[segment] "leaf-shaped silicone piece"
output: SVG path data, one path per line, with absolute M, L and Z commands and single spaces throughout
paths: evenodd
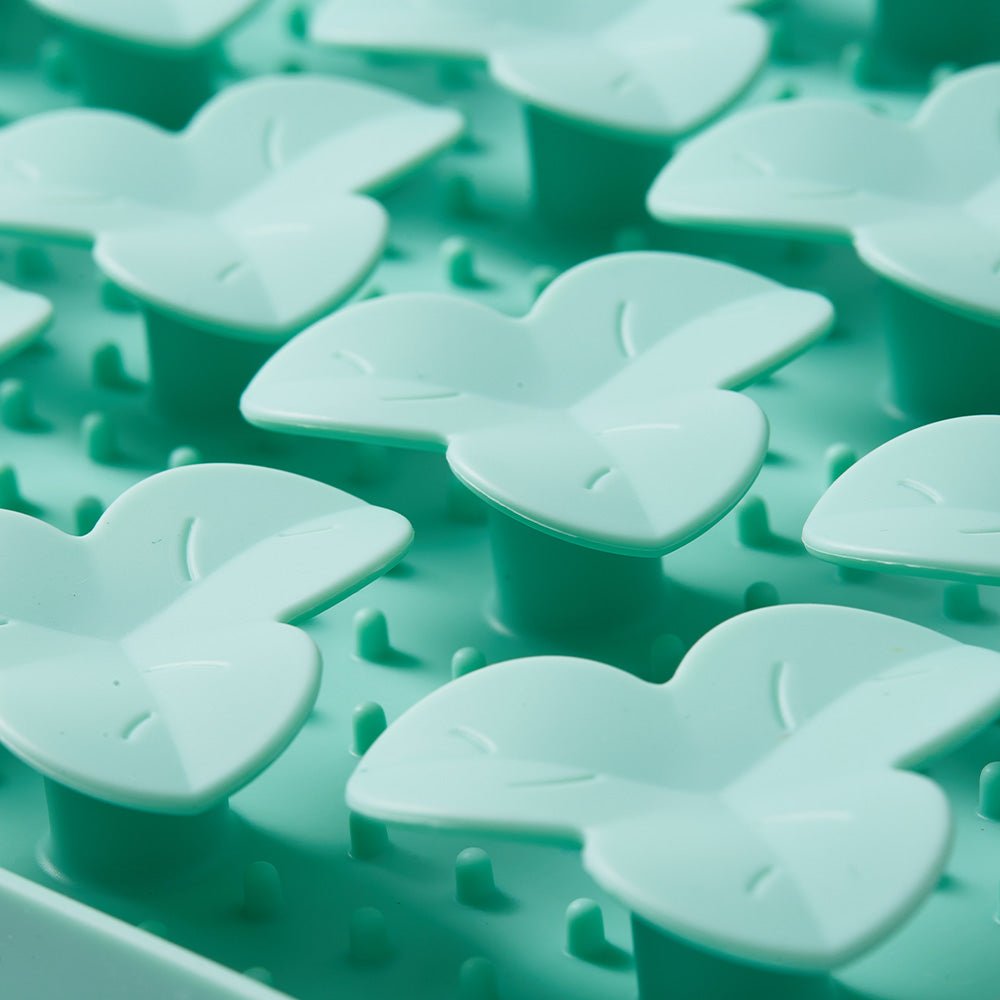
M 484 60 L 492 50 L 574 35 L 591 35 L 621 17 L 640 10 L 648 11 L 647 16 L 659 21 L 668 16 L 683 18 L 693 8 L 689 0 L 551 0 L 543 5 L 526 0 L 385 0 L 376 8 L 362 0 L 333 0 L 319 4 L 310 21 L 310 35 L 315 42 L 368 51 L 417 53 Z M 753 0 L 698 0 L 698 10 L 708 13 L 740 6 L 753 6 Z
M 957 418 L 927 425 L 899 436 L 871 452 L 836 479 L 816 505 L 803 528 L 803 542 L 814 555 L 846 565 L 953 580 L 1000 584 L 1000 487 L 994 471 L 994 458 L 1000 446 L 1000 416 L 983 415 Z
M 865 263 L 889 280 L 958 309 L 995 318 L 1000 312 L 995 270 L 1000 251 L 996 227 L 1000 212 L 1000 147 L 995 122 L 1000 102 L 1000 66 L 992 65 L 957 74 L 939 86 L 910 123 L 900 123 L 856 104 L 815 100 L 776 104 L 735 115 L 686 144 L 662 171 L 648 194 L 648 208 L 657 219 L 708 227 L 852 237 Z
M 672 681 L 659 687 L 598 663 L 555 657 L 510 661 L 467 676 L 438 691 L 401 716 L 366 754 L 346 789 L 349 807 L 378 818 L 581 842 L 585 868 L 640 916 L 694 943 L 748 960 L 802 969 L 835 967 L 874 945 L 910 914 L 937 882 L 950 846 L 950 821 L 945 797 L 930 780 L 901 772 L 961 742 L 1000 712 L 1000 655 L 882 615 L 847 608 L 791 605 L 743 614 L 712 631 L 691 650 Z
M 44 330 L 50 321 L 52 313 L 52 304 L 41 295 L 20 290 L 0 282 L 0 361 L 17 353 L 34 341 Z
M 73 981 L 103 1000 L 179 1000 L 281 1000 L 285 997 L 252 977 L 240 974 L 168 941 L 7 870 L 0 870 L 0 922 L 6 929 L 0 946 L 5 982 L 29 988 L 33 998 L 66 996 L 68 963 L 71 958 Z M 59 961 L 39 961 L 40 956 L 59 956 Z
M 230 87 L 207 104 L 181 133 L 170 134 L 119 113 L 79 109 L 40 115 L 0 130 L 0 229 L 94 243 L 95 261 L 110 278 L 143 301 L 194 324 L 240 336 L 280 340 L 349 296 L 378 259 L 387 232 L 385 211 L 362 193 L 386 184 L 419 165 L 454 139 L 461 128 L 461 117 L 452 110 L 427 107 L 401 95 L 352 81 L 302 76 L 292 78 L 259 78 Z
M 712 0 L 694 4 L 676 0 L 586 0 L 557 0 L 549 3 L 435 0 L 419 3 L 401 0 L 375 8 L 353 0 L 334 0 L 321 4 L 311 22 L 311 38 L 322 43 L 366 50 L 402 52 L 487 60 L 494 80 L 527 102 L 565 117 L 612 130 L 657 137 L 674 136 L 694 128 L 721 110 L 746 87 L 767 57 L 768 29 L 758 17 L 733 10 L 753 5 L 752 0 Z
M 927 211 L 910 217 L 856 230 L 855 244 L 858 254 L 867 265 L 887 279 L 933 301 L 995 325 L 1000 317 L 1000 282 L 997 271 L 1000 260 L 1000 230 L 989 219 L 1000 219 L 1000 184 L 999 180 L 991 196 L 996 205 L 988 211 Z M 992 335 L 1000 336 L 1000 328 Z
M 815 294 L 788 290 L 758 275 L 716 262 L 663 253 L 629 253 L 588 261 L 552 282 L 526 317 L 515 320 L 459 298 L 429 294 L 389 296 L 343 309 L 296 337 L 268 362 L 246 390 L 240 406 L 247 419 L 262 426 L 302 433 L 379 439 L 393 444 L 444 447 L 455 474 L 487 501 L 551 533 L 601 549 L 632 554 L 664 553 L 711 525 L 736 502 L 756 476 L 766 448 L 767 428 L 754 403 L 718 390 L 742 387 L 803 351 L 825 331 L 832 317 L 828 302 Z
M 749 13 L 723 12 L 711 17 L 699 11 L 688 17 L 674 15 L 664 30 L 660 18 L 632 16 L 593 40 L 562 39 L 494 50 L 489 67 L 496 81 L 528 103 L 560 115 L 610 129 L 657 137 L 680 135 L 699 126 L 719 112 L 749 85 L 765 60 L 769 46 L 768 29 L 759 18 Z
M 405 518 L 303 477 L 251 466 L 204 465 L 177 469 L 146 479 L 114 502 L 88 537 L 71 537 L 29 516 L 4 511 L 0 518 L 3 581 L 0 585 L 0 704 L 0 739 L 41 773 L 84 793 L 124 805 L 165 812 L 198 812 L 250 780 L 289 743 L 312 706 L 319 679 L 319 656 L 309 637 L 287 623 L 324 609 L 358 589 L 399 560 L 412 534 Z
M 674 549 L 693 539 L 715 523 L 735 505 L 758 474 L 767 444 L 768 428 L 761 410 L 747 397 L 731 392 L 707 391 L 645 401 L 644 407 L 611 410 L 608 421 L 594 420 L 584 407 L 571 413 L 546 415 L 453 437 L 448 450 L 449 464 L 459 479 L 485 499 L 519 519 L 571 540 L 599 540 L 601 547 L 622 553 L 648 554 L 650 538 L 657 548 Z M 558 460 L 558 472 L 540 474 Z
M 855 226 L 899 218 L 915 210 L 936 193 L 937 177 L 917 135 L 904 124 L 886 118 L 862 106 L 825 100 L 807 100 L 768 105 L 732 116 L 682 146 L 660 174 L 648 194 L 648 209 L 657 218 L 674 222 L 758 231 L 816 232 L 828 235 L 849 235 Z
M 259 337 L 268 341 L 325 313 L 359 286 L 382 251 L 387 227 L 386 213 L 379 204 L 364 196 L 343 196 L 328 206 L 298 205 L 296 216 L 277 222 L 252 221 L 249 225 L 219 225 L 218 220 L 187 217 L 133 230 L 125 229 L 100 236 L 94 257 L 104 273 L 118 285 L 157 308 L 224 333 L 227 327 L 236 327 L 243 338 Z M 169 268 L 163 267 L 168 251 L 172 254 Z
M 210 43 L 258 4 L 261 0 L 159 0 L 155 3 L 134 3 L 127 0 L 29 0 L 35 7 L 50 17 L 95 33 L 111 36 L 119 41 L 154 48 L 184 50 L 200 48 Z

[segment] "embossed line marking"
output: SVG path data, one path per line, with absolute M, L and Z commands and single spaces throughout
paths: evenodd
M 463 725 L 459 725 L 449 730 L 449 734 L 467 743 L 474 748 L 484 754 L 495 754 L 498 749 L 496 744 L 485 734 L 475 728 Z
M 198 523 L 198 519 L 194 517 L 188 517 L 183 523 L 180 534 L 180 568 L 183 579 L 189 582 L 197 581 L 202 576 L 196 563 L 196 544 L 195 539 Z
M 944 502 L 944 497 L 932 487 L 921 481 L 910 478 L 905 478 L 897 481 L 899 486 L 917 493 L 923 496 L 935 504 L 940 504 Z
M 121 735 L 121 739 L 126 742 L 133 741 L 138 733 L 154 719 L 156 713 L 146 711 L 135 718 L 123 728 Z
M 786 661 L 778 661 L 773 665 L 771 682 L 772 700 L 776 717 L 782 729 L 787 733 L 791 732 L 797 727 L 791 708 L 787 686 L 790 666 Z
M 637 355 L 631 323 L 632 303 L 626 299 L 618 303 L 615 314 L 615 328 L 618 347 L 624 357 L 630 359 Z
M 779 872 L 778 868 L 774 865 L 768 865 L 763 867 L 753 874 L 747 882 L 745 888 L 748 895 L 758 898 L 764 895 L 777 876 Z

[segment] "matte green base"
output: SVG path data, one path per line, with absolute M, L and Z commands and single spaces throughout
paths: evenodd
M 1000 327 L 962 316 L 889 283 L 884 283 L 882 288 L 886 320 L 885 326 L 891 375 L 891 405 L 907 417 L 927 421 L 978 413 L 1000 413 Z

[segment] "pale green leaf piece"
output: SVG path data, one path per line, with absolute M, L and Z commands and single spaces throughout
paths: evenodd
M 996 456 L 1000 451 L 1000 416 L 983 415 L 957 418 L 924 426 L 899 436 L 871 452 L 839 476 L 816 505 L 803 528 L 803 542 L 814 555 L 846 566 L 975 583 L 1000 584 L 1000 480 L 996 472 Z
M 271 429 L 445 450 L 454 474 L 484 500 L 536 528 L 590 547 L 633 555 L 655 555 L 682 545 L 715 523 L 739 500 L 759 472 L 767 447 L 767 422 L 755 402 L 733 391 L 782 365 L 815 343 L 832 322 L 830 303 L 814 293 L 790 290 L 755 274 L 716 262 L 664 252 L 622 253 L 585 262 L 551 283 L 527 316 L 515 320 L 471 301 L 436 294 L 400 294 L 349 306 L 297 336 L 266 364 L 244 393 L 240 408 L 249 421 Z
M 209 45 L 258 5 L 262 0 L 28 0 L 36 9 L 56 21 L 100 35 L 110 36 L 118 42 L 174 51 L 195 50 Z
M 254 778 L 290 742 L 311 709 L 320 681 L 320 656 L 310 637 L 291 624 L 348 596 L 393 565 L 408 546 L 412 532 L 406 519 L 312 480 L 279 471 L 240 465 L 197 465 L 173 469 L 144 480 L 114 502 L 86 537 L 70 536 L 30 515 L 0 511 L 0 741 L 44 776 L 87 795 L 121 805 L 160 812 L 199 812 Z
M 48 299 L 35 293 L 24 291 L 0 282 L 0 361 L 17 354 L 40 336 L 49 324 L 53 311 L 52 306 Z
M 648 194 L 648 209 L 659 220 L 688 225 L 852 240 L 863 261 L 889 281 L 965 314 L 996 323 L 1000 318 L 1000 135 L 996 123 L 1000 108 L 1000 65 L 989 65 L 954 75 L 936 88 L 911 122 L 899 122 L 860 104 L 822 100 L 783 102 L 737 114 L 687 143 L 662 171 Z
M 831 606 L 791 605 L 745 613 L 716 628 L 691 648 L 671 682 L 657 686 L 598 662 L 553 656 L 508 661 L 462 677 L 408 710 L 370 748 L 347 785 L 349 808 L 382 820 L 580 844 L 586 871 L 637 915 L 698 947 L 787 970 L 822 970 L 839 966 L 871 948 L 906 920 L 934 889 L 950 853 L 951 819 L 946 797 L 934 782 L 909 770 L 965 741 L 1000 713 L 1000 654 L 958 642 L 920 626 L 871 612 Z
M 528 0 L 395 0 L 375 5 L 359 0 L 327 0 L 318 7 L 311 20 L 311 37 L 318 43 L 368 51 L 399 52 L 486 61 L 495 81 L 529 104 L 573 120 L 625 134 L 664 138 L 691 131 L 721 111 L 748 86 L 766 59 L 770 37 L 764 21 L 744 8 L 754 6 L 753 0 L 561 0 L 539 3 Z
M 155 309 L 222 334 L 277 343 L 339 303 L 356 289 L 380 258 L 388 223 L 384 208 L 364 192 L 384 186 L 412 170 L 455 139 L 463 126 L 458 112 L 424 105 L 402 95 L 359 82 L 304 75 L 292 77 L 264 77 L 234 85 L 209 102 L 182 132 L 174 134 L 117 112 L 77 109 L 42 114 L 0 129 L 0 231 L 35 234 L 55 239 L 93 243 L 96 263 L 110 279 Z

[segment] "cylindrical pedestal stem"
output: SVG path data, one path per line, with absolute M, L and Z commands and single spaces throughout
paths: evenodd
M 51 833 L 45 851 L 47 863 L 60 875 L 74 881 L 84 881 L 129 889 L 170 882 L 204 865 L 225 846 L 230 816 L 227 802 L 223 802 L 202 813 L 187 815 L 162 814 L 118 806 L 82 794 L 46 778 L 45 787 Z
M 512 631 L 557 636 L 566 632 L 576 633 L 626 627 L 655 612 L 663 605 L 665 585 L 660 559 L 616 555 L 564 541 L 518 521 L 500 511 L 490 509 L 490 528 L 496 587 L 496 615 L 502 625 Z
M 180 129 L 213 94 L 220 64 L 219 47 L 211 45 L 191 51 L 173 51 L 132 45 L 107 39 L 88 31 L 66 28 L 65 33 L 76 73 L 86 101 L 89 105 L 123 111 L 148 120 L 169 129 Z
M 1000 326 L 960 315 L 889 283 L 884 283 L 885 314 L 891 377 L 891 402 L 904 415 L 927 421 L 978 413 L 1000 413 Z
M 156 404 L 166 415 L 183 420 L 199 421 L 239 417 L 239 398 L 251 379 L 279 345 L 275 343 L 241 340 L 198 328 L 153 309 L 146 308 L 145 314 L 152 394 Z
M 824 973 L 798 973 L 741 962 L 697 948 L 633 915 L 632 920 L 633 940 L 640 1000 L 775 1000 L 834 1000 L 836 987 L 831 977 Z
M 671 149 L 666 142 L 627 137 L 583 126 L 529 105 L 524 108 L 531 159 L 534 197 L 539 214 L 547 221 L 565 231 L 583 235 L 600 236 L 624 225 L 647 220 L 645 197 L 653 181 L 669 157 Z
M 993 60 L 1000 56 L 1000 7 L 995 0 L 878 0 L 875 19 L 865 50 L 863 76 L 866 82 L 875 83 L 897 82 L 906 76 L 926 77 L 935 67 L 945 64 L 968 66 Z
M 17 63 L 33 62 L 45 33 L 45 25 L 40 15 L 28 4 L 27 0 L 0 0 L 0 61 L 9 61 Z

